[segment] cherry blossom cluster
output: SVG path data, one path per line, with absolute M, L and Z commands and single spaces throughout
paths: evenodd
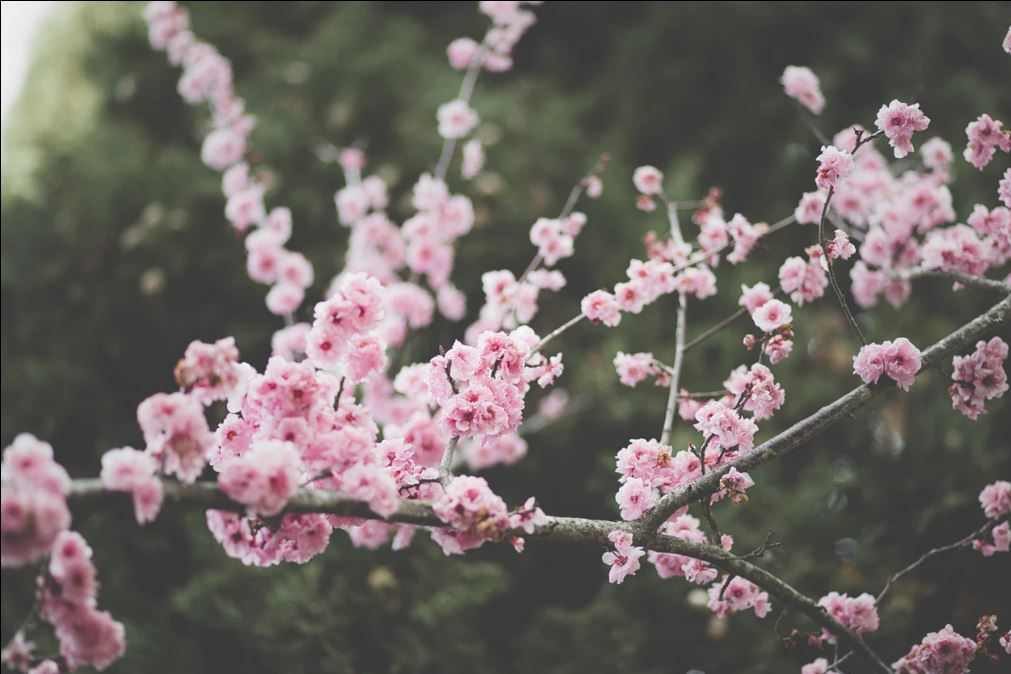
M 989 115 L 984 113 L 974 121 L 968 124 L 965 131 L 968 141 L 963 154 L 964 159 L 975 167 L 980 170 L 990 163 L 998 149 L 1005 153 L 1011 152 L 1011 130 L 1004 129 L 1001 121 L 995 120 Z
M 974 353 L 954 356 L 952 362 L 952 383 L 949 389 L 953 408 L 974 421 L 986 411 L 984 402 L 1002 397 L 1009 387 L 1004 363 L 1007 359 L 1009 350 L 1007 343 L 999 337 L 994 337 L 987 341 L 978 341 Z
M 830 592 L 819 600 L 818 605 L 822 608 L 839 623 L 852 632 L 858 634 L 864 634 L 877 631 L 880 624 L 875 598 L 867 592 L 855 597 L 836 592 Z M 822 637 L 830 642 L 834 641 L 834 637 L 826 632 Z
M 142 525 L 153 521 L 159 513 L 163 498 L 163 488 L 161 480 L 158 476 L 159 464 L 151 453 L 144 452 L 128 447 L 106 451 L 102 458 L 101 480 L 104 487 L 111 491 L 118 491 L 131 493 L 137 522 Z
M 446 48 L 450 65 L 456 70 L 465 70 L 476 65 L 490 72 L 502 72 L 511 69 L 512 63 L 511 51 L 522 36 L 536 22 L 536 16 L 531 12 L 523 8 L 523 4 L 536 5 L 540 2 L 494 1 L 483 1 L 479 3 L 480 11 L 492 19 L 493 25 L 486 35 L 482 45 L 470 38 L 457 38 Z
M 963 674 L 969 672 L 969 666 L 976 657 L 977 645 L 974 640 L 963 636 L 954 631 L 953 627 L 949 624 L 939 631 L 928 633 L 919 644 L 913 646 L 908 653 L 892 665 L 897 674 Z
M 48 554 L 58 536 L 70 526 L 71 516 L 66 501 L 71 482 L 65 470 L 54 460 L 52 447 L 30 434 L 24 433 L 17 436 L 9 447 L 4 450 L 0 475 L 2 479 L 2 554 L 0 560 L 4 568 L 23 566 L 36 561 Z
M 92 550 L 80 533 L 65 531 L 59 535 L 51 551 L 47 571 L 41 578 L 39 590 L 39 615 L 52 626 L 59 643 L 60 655 L 68 670 L 73 671 L 83 666 L 103 670 L 123 655 L 126 647 L 124 627 L 107 612 L 96 609 L 98 586 L 96 570 L 91 560 Z
M 85 665 L 103 670 L 121 656 L 125 649 L 124 627 L 107 612 L 96 609 L 98 584 L 91 549 L 80 534 L 70 531 L 71 516 L 66 501 L 71 482 L 65 470 L 54 460 L 52 447 L 29 434 L 21 434 L 4 451 L 0 475 L 2 479 L 2 567 L 20 567 L 42 560 L 44 569 L 39 577 L 37 593 L 39 616 L 53 627 L 64 668 L 57 671 L 73 671 Z M 21 631 L 5 650 L 1 661 L 23 672 L 33 666 L 47 672 L 57 662 L 53 659 L 34 656 L 33 645 Z
M 820 114 L 825 107 L 825 99 L 820 88 L 819 79 L 809 67 L 789 65 L 785 68 L 781 80 L 786 95 L 797 100 L 802 105 L 815 115 Z
M 603 553 L 602 558 L 603 563 L 609 567 L 608 576 L 609 582 L 620 585 L 628 575 L 635 575 L 641 565 L 641 559 L 646 553 L 642 547 L 632 545 L 633 537 L 631 533 L 619 530 L 614 530 L 607 536 L 613 545 L 613 549 Z
M 713 583 L 719 575 L 718 570 L 706 562 L 692 557 L 671 553 L 660 553 L 650 550 L 647 559 L 655 568 L 659 578 L 683 577 L 688 582 L 704 586 Z M 701 544 L 708 543 L 707 537 L 702 530 L 698 519 L 686 513 L 672 515 L 658 530 L 660 534 L 670 536 L 691 543 Z
M 990 529 L 990 540 L 980 539 L 973 540 L 973 547 L 984 556 L 988 557 L 998 552 L 1008 552 L 1011 547 L 1011 525 L 1007 519 L 1011 512 L 1011 482 L 1000 480 L 985 486 L 979 496 L 979 501 L 986 517 L 990 520 L 1003 520 Z
M 750 350 L 761 342 L 761 347 L 773 365 L 777 364 L 789 356 L 793 348 L 792 307 L 784 302 L 777 300 L 768 284 L 760 282 L 749 287 L 742 284 L 739 305 L 749 313 L 754 323 L 764 334 L 760 340 L 749 334 L 744 337 L 744 344 Z M 789 282 L 787 287 L 793 287 L 793 283 Z
M 250 165 L 242 158 L 248 154 L 249 137 L 255 125 L 255 119 L 245 112 L 245 101 L 235 93 L 231 63 L 211 45 L 198 39 L 190 29 L 188 11 L 174 2 L 150 2 L 145 10 L 151 47 L 166 52 L 169 62 L 184 67 L 178 86 L 179 94 L 190 104 L 208 103 L 212 112 L 212 128 L 203 141 L 201 157 L 209 168 L 223 173 L 222 190 L 226 199 L 225 216 L 238 232 L 243 233 L 255 226 L 257 230 L 246 237 L 247 269 L 251 280 L 272 286 L 266 297 L 267 309 L 278 315 L 292 315 L 302 303 L 306 290 L 314 281 L 313 267 L 305 256 L 284 247 L 292 232 L 292 216 L 288 207 L 276 207 L 268 213 L 264 204 L 267 183 L 251 173 Z
M 708 605 L 715 615 L 722 617 L 734 613 L 751 610 L 757 618 L 765 618 L 771 610 L 772 606 L 767 592 L 763 591 L 754 583 L 738 576 L 722 578 L 708 587 L 709 600 Z
M 900 159 L 906 156 L 913 151 L 912 137 L 915 132 L 925 131 L 929 125 L 930 119 L 922 113 L 918 103 L 909 105 L 894 99 L 890 104 L 884 105 L 879 109 L 876 120 L 876 126 L 885 135 L 893 149 L 895 158 Z
M 629 354 L 620 351 L 615 354 L 613 363 L 621 383 L 630 387 L 634 387 L 639 383 L 651 376 L 656 376 L 658 385 L 669 383 L 669 377 L 655 359 L 652 353 L 644 352 Z
M 540 340 L 529 327 L 523 326 L 510 333 L 482 332 L 475 347 L 457 342 L 447 353 L 432 358 L 427 367 L 427 385 L 431 401 L 440 407 L 439 424 L 451 438 L 470 438 L 480 441 L 487 441 L 516 431 L 522 419 L 525 396 L 532 381 L 537 381 L 542 386 L 549 386 L 561 371 L 560 353 L 548 360 L 533 351 Z
M 867 384 L 876 384 L 883 374 L 894 380 L 901 390 L 908 391 L 921 367 L 922 363 L 919 349 L 906 338 L 899 338 L 893 341 L 865 345 L 854 358 L 853 363 L 854 372 Z
M 523 507 L 512 513 L 508 512 L 505 502 L 497 495 L 492 492 L 488 484 L 483 478 L 471 476 L 457 476 L 450 481 L 441 495 L 433 504 L 435 514 L 452 528 L 433 530 L 432 537 L 447 555 L 458 554 L 481 546 L 485 541 L 504 537 L 508 532 L 520 530 L 533 533 L 536 528 L 546 523 L 547 518 L 532 498 L 527 500 Z M 524 545 L 522 537 L 512 535 L 511 540 L 517 551 L 522 551 Z
M 175 378 L 181 389 L 206 405 L 218 400 L 225 400 L 230 392 L 237 386 L 240 372 L 236 366 L 239 361 L 239 352 L 232 337 L 219 340 L 213 344 L 196 341 L 191 342 L 175 369 Z

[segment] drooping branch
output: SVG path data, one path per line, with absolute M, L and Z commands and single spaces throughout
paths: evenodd
M 796 449 L 817 435 L 843 420 L 869 402 L 873 396 L 892 387 L 890 383 L 883 382 L 873 385 L 860 385 L 734 461 L 712 471 L 682 489 L 674 491 L 664 496 L 643 522 L 644 528 L 655 530 L 677 509 L 718 491 L 721 478 L 732 468 L 742 471 L 749 470 Z M 984 313 L 932 345 L 922 353 L 923 368 L 935 366 L 970 346 L 979 338 L 995 331 L 998 326 L 1008 324 L 1011 313 L 1011 294 Z
M 648 533 L 628 522 L 552 516 L 531 534 L 522 533 L 528 538 L 560 543 L 611 545 L 608 536 L 614 530 L 633 532 L 635 543 L 657 552 L 678 554 L 705 561 L 727 574 L 737 575 L 754 583 L 785 604 L 791 606 L 834 635 L 843 643 L 886 672 L 890 671 L 864 641 L 841 625 L 819 607 L 815 601 L 797 590 L 777 576 L 742 557 L 736 556 L 717 546 L 693 543 L 672 537 Z M 331 492 L 301 488 L 286 504 L 283 513 L 321 513 L 429 527 L 445 527 L 427 503 L 401 500 L 394 514 L 384 520 L 370 510 L 365 503 L 348 499 Z M 167 481 L 164 485 L 164 498 L 167 505 L 198 510 L 215 509 L 242 512 L 245 508 L 219 490 L 216 484 L 209 482 L 187 484 Z M 77 479 L 72 482 L 69 500 L 73 506 L 95 505 L 102 506 L 117 502 L 127 503 L 130 495 L 106 490 L 98 479 Z

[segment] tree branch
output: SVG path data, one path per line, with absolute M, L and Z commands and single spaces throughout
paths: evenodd
M 654 531 L 677 509 L 716 492 L 721 478 L 732 468 L 745 471 L 758 466 L 793 450 L 847 417 L 870 401 L 874 395 L 891 388 L 890 382 L 883 381 L 879 384 L 859 386 L 732 462 L 710 472 L 682 489 L 671 492 L 662 498 L 652 512 L 644 518 L 643 527 Z M 980 337 L 1007 323 L 1011 312 L 1011 294 L 984 313 L 929 347 L 922 355 L 923 368 L 933 367 L 970 346 Z
M 608 535 L 617 529 L 633 533 L 636 543 L 658 552 L 684 555 L 705 561 L 726 573 L 740 576 L 754 583 L 784 603 L 793 607 L 830 632 L 846 645 L 886 672 L 890 671 L 860 637 L 852 633 L 833 619 L 812 600 L 772 573 L 717 546 L 693 543 L 672 537 L 648 533 L 633 523 L 572 517 L 552 516 L 532 534 L 521 533 L 526 537 L 560 543 L 611 545 Z M 288 502 L 282 513 L 325 513 L 348 517 L 381 520 L 365 503 L 349 500 L 331 492 L 301 488 Z M 186 484 L 165 481 L 164 497 L 167 504 L 199 510 L 214 509 L 242 512 L 244 507 L 229 498 L 211 481 Z M 74 505 L 105 505 L 116 502 L 129 503 L 130 494 L 105 490 L 98 478 L 73 480 L 68 499 Z M 429 504 L 412 501 L 401 501 L 395 513 L 383 521 L 430 527 L 446 526 L 435 515 Z

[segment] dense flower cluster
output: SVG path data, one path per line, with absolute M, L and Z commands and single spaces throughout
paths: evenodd
M 816 115 L 821 113 L 825 105 L 825 99 L 821 92 L 818 78 L 811 69 L 803 66 L 791 66 L 786 67 L 781 78 L 785 93 L 796 100 L 811 112 Z
M 740 577 L 736 576 L 723 579 L 713 583 L 708 590 L 709 599 L 708 606 L 717 616 L 724 616 L 734 613 L 751 610 L 757 618 L 766 618 L 772 607 L 768 593 L 762 590 L 752 582 Z
M 226 199 L 225 216 L 237 231 L 245 232 L 255 225 L 256 230 L 246 238 L 247 267 L 251 280 L 272 286 L 266 298 L 268 310 L 279 315 L 290 315 L 301 305 L 307 287 L 312 285 L 314 278 L 312 264 L 300 253 L 284 248 L 291 234 L 292 218 L 289 208 L 279 206 L 268 213 L 264 204 L 265 181 L 253 175 L 249 164 L 242 159 L 248 154 L 248 138 L 255 125 L 255 119 L 245 111 L 245 101 L 235 93 L 231 63 L 211 45 L 198 39 L 190 29 L 188 11 L 174 2 L 150 2 L 145 10 L 151 47 L 165 51 L 171 64 L 184 67 L 178 85 L 179 94 L 190 104 L 208 103 L 212 111 L 212 129 L 203 141 L 201 156 L 206 166 L 223 173 L 222 190 Z
M 162 482 L 157 475 L 159 467 L 153 455 L 128 447 L 106 451 L 102 458 L 101 480 L 104 487 L 109 490 L 131 493 L 137 522 L 143 524 L 153 521 L 157 516 L 161 507 L 163 496 Z
M 206 405 L 214 401 L 227 399 L 228 395 L 238 384 L 241 372 L 238 366 L 239 352 L 232 337 L 226 337 L 212 344 L 196 341 L 191 342 L 184 355 L 175 368 L 175 378 L 181 389 Z
M 659 374 L 661 370 L 655 360 L 652 353 L 644 352 L 629 354 L 619 351 L 615 356 L 613 363 L 621 383 L 627 386 L 633 387 L 647 378 Z
M 928 633 L 919 644 L 913 646 L 907 654 L 892 665 L 897 674 L 966 674 L 976 654 L 976 643 L 971 639 L 957 634 L 951 625 L 946 625 L 941 631 Z
M 877 383 L 881 376 L 885 375 L 894 380 L 900 389 L 908 391 L 921 367 L 922 362 L 919 350 L 907 338 L 899 338 L 893 341 L 888 341 L 878 344 L 869 344 L 863 347 L 853 359 L 854 372 L 867 384 Z
M 70 526 L 71 516 L 65 501 L 71 482 L 65 470 L 54 460 L 52 446 L 25 432 L 17 436 L 11 445 L 4 450 L 0 477 L 2 481 L 2 503 L 0 507 L 2 518 L 2 547 L 0 551 L 0 561 L 3 567 L 23 566 L 41 558 L 48 553 L 57 537 Z
M 71 672 L 86 665 L 102 671 L 125 653 L 125 628 L 107 612 L 96 609 L 98 587 L 96 570 L 91 560 L 92 551 L 81 535 L 75 532 L 66 531 L 61 533 L 53 545 L 46 574 L 39 589 L 40 602 L 39 615 L 53 626 L 59 645 L 61 657 Z
M 1003 520 L 991 528 L 988 538 L 973 540 L 973 547 L 984 556 L 988 557 L 998 552 L 1008 552 L 1011 547 L 1011 523 L 1007 520 L 1011 512 L 1011 482 L 1000 480 L 984 487 L 979 496 L 979 501 L 986 517 L 990 520 Z
M 20 434 L 4 452 L 0 475 L 2 479 L 2 567 L 19 567 L 49 557 L 38 583 L 38 615 L 53 627 L 65 668 L 60 671 L 73 671 L 86 665 L 103 671 L 125 651 L 124 627 L 107 612 L 96 609 L 98 585 L 91 549 L 80 534 L 69 530 L 71 516 L 66 503 L 70 480 L 65 470 L 54 460 L 52 447 L 29 434 Z M 2 654 L 4 663 L 24 672 L 33 661 L 33 646 L 20 632 Z
M 968 142 L 963 154 L 966 161 L 981 171 L 993 158 L 997 149 L 1005 153 L 1011 152 L 1011 130 L 1005 130 L 1001 121 L 995 120 L 989 115 L 984 113 L 974 121 L 968 124 L 965 130 Z
M 855 597 L 835 592 L 831 592 L 819 600 L 818 604 L 839 623 L 855 634 L 862 634 L 877 631 L 880 623 L 875 600 L 872 595 L 865 593 Z
M 987 341 L 981 341 L 977 343 L 975 351 L 971 354 L 954 356 L 952 362 L 952 378 L 953 382 L 949 388 L 953 408 L 974 421 L 985 412 L 985 401 L 1003 397 L 1009 387 L 1004 363 L 1007 359 L 1009 350 L 1007 343 L 999 337 L 994 337 Z

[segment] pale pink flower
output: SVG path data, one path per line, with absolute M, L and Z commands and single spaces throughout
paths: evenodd
M 464 137 L 478 124 L 479 119 L 477 114 L 465 101 L 457 99 L 443 104 L 439 107 L 437 115 L 438 121 L 438 132 L 444 139 L 456 139 Z
M 884 105 L 879 109 L 876 120 L 876 125 L 879 130 L 883 131 L 893 148 L 895 157 L 901 159 L 910 153 L 913 149 L 911 140 L 913 133 L 923 131 L 928 127 L 930 120 L 921 111 L 918 103 L 910 105 L 894 99 L 890 104 Z
M 1011 513 L 1011 482 L 1003 480 L 999 480 L 987 485 L 981 492 L 979 496 L 979 501 L 986 517 L 990 519 L 996 519 Z
M 925 166 L 936 171 L 947 171 L 953 160 L 953 153 L 951 145 L 946 141 L 939 137 L 933 137 L 921 145 L 920 152 Z
M 1001 121 L 993 119 L 990 115 L 984 113 L 975 120 L 967 125 L 966 132 L 968 142 L 963 154 L 965 160 L 981 171 L 991 160 L 998 149 L 1005 153 L 1011 152 L 1011 131 L 1004 129 Z
M 816 173 L 815 182 L 820 190 L 829 190 L 838 186 L 840 180 L 846 177 L 853 171 L 854 165 L 853 158 L 851 154 L 834 146 L 823 146 L 821 152 L 817 158 L 819 165 Z
M 636 189 L 643 195 L 651 196 L 661 194 L 663 189 L 663 174 L 657 168 L 647 165 L 636 167 L 633 176 L 633 183 Z
M 626 354 L 619 351 L 616 355 L 613 362 L 622 384 L 633 387 L 643 380 L 657 372 L 652 353 L 644 353 Z
M 581 303 L 581 309 L 584 316 L 593 322 L 602 323 L 608 327 L 615 327 L 621 322 L 621 311 L 617 301 L 613 295 L 602 290 L 597 290 L 584 297 Z
M 819 80 L 812 70 L 806 67 L 790 65 L 786 67 L 781 78 L 785 93 L 789 96 L 799 101 L 803 106 L 816 115 L 821 113 L 825 104 L 825 100 L 820 89 Z
M 794 212 L 794 216 L 798 224 L 817 224 L 820 220 L 822 212 L 824 208 L 826 196 L 824 192 L 820 191 L 808 192 L 803 194 Z
M 477 42 L 470 38 L 464 37 L 453 40 L 447 47 L 447 55 L 451 67 L 457 70 L 466 70 L 480 50 Z
M 280 316 L 291 315 L 301 304 L 305 295 L 304 287 L 285 281 L 279 281 L 272 286 L 265 299 L 266 306 L 271 313 Z
M 786 325 L 790 324 L 792 320 L 792 311 L 791 306 L 777 299 L 770 299 L 753 311 L 751 315 L 753 320 L 758 328 L 767 333 L 773 332 Z
M 655 505 L 657 500 L 657 493 L 641 479 L 633 477 L 626 480 L 619 489 L 615 497 L 620 509 L 620 513 L 623 520 L 629 521 L 638 519 Z
M 627 576 L 634 575 L 639 569 L 641 564 L 640 559 L 646 554 L 642 547 L 632 545 L 633 539 L 632 534 L 624 531 L 616 530 L 609 533 L 608 537 L 614 546 L 614 550 L 605 552 L 602 556 L 602 562 L 610 567 L 608 579 L 610 583 L 621 584 Z
M 300 471 L 300 460 L 298 451 L 292 443 L 280 441 L 262 441 L 254 444 L 246 454 L 228 460 L 221 466 L 218 483 L 222 491 L 234 500 L 248 507 L 251 512 L 266 516 L 274 515 L 282 510 L 290 497 L 297 491 Z
M 210 132 L 204 140 L 201 151 L 202 161 L 211 168 L 219 171 L 223 171 L 240 160 L 245 152 L 246 146 L 245 137 L 228 128 L 219 128 Z
M 856 253 L 856 249 L 845 232 L 840 229 L 836 229 L 834 233 L 834 238 L 826 243 L 825 247 L 825 251 L 829 258 L 846 260 Z
M 773 294 L 769 286 L 765 282 L 760 282 L 750 287 L 742 284 L 741 288 L 742 292 L 739 301 L 739 305 L 745 308 L 749 313 L 753 314 L 760 307 L 773 298 Z
M 955 632 L 951 625 L 946 625 L 941 631 L 928 633 L 918 645 L 914 645 L 907 654 L 891 665 L 897 674 L 966 674 L 976 654 L 976 644 L 972 639 L 962 636 Z

